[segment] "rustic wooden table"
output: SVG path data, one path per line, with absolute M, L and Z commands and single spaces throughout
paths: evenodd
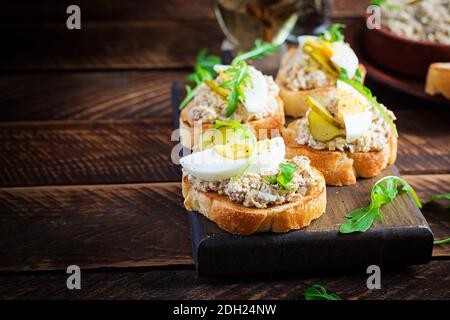
M 10 18 L 18 15 L 12 6 L 0 13 L 3 22 L 0 34 L 5 45 L 0 52 L 0 195 L 0 299 L 56 298 L 265 299 L 302 299 L 305 288 L 317 282 L 346 299 L 450 299 L 450 245 L 435 246 L 431 263 L 382 274 L 382 290 L 367 290 L 365 274 L 320 278 L 305 278 L 294 276 L 217 280 L 196 278 L 192 259 L 190 235 L 180 189 L 180 169 L 170 161 L 172 123 L 169 88 L 174 80 L 183 81 L 199 48 L 209 47 L 217 53 L 222 36 L 210 8 L 202 1 L 179 8 L 180 1 L 166 1 L 159 6 L 156 1 L 137 1 L 125 8 L 112 4 L 107 16 L 89 5 L 100 1 L 79 1 L 86 17 L 79 32 L 65 29 L 65 7 L 40 12 L 31 3 L 20 14 L 20 21 Z M 398 166 L 402 174 L 416 189 L 423 200 L 432 194 L 450 192 L 449 108 L 432 106 L 380 87 L 374 87 L 375 94 L 396 112 L 400 132 Z M 423 210 L 437 240 L 449 237 L 450 218 L 445 204 L 432 204 Z M 348 24 L 347 32 L 352 33 L 361 28 L 360 7 L 349 10 L 344 1 L 336 1 L 335 17 Z M 82 290 L 66 289 L 66 267 L 74 263 L 82 268 Z M 48 22 L 32 24 L 41 17 L 35 13 L 44 14 Z M 117 19 L 109 20 L 111 14 Z

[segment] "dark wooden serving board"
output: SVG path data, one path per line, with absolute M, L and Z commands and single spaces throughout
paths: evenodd
M 307 227 L 303 229 L 282 234 L 265 233 L 248 236 L 237 236 L 228 233 L 197 212 L 190 212 L 189 217 L 192 240 L 193 253 L 196 269 L 199 276 L 224 276 L 291 273 L 311 275 L 337 274 L 350 271 L 364 272 L 369 265 L 375 264 L 383 268 L 427 263 L 431 257 L 433 245 L 433 235 L 427 222 L 409 194 L 403 193 L 381 209 L 383 218 L 381 222 L 375 222 L 371 229 L 364 233 L 339 234 L 339 226 L 346 220 L 345 215 L 359 207 L 368 206 L 371 189 L 374 183 L 383 176 L 400 174 L 394 166 L 384 170 L 380 176 L 370 179 L 360 179 L 356 185 L 345 187 L 327 187 L 327 211 Z M 178 126 L 179 85 L 173 84 L 174 124 Z

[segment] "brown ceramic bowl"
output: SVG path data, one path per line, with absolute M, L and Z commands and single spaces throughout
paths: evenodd
M 425 78 L 429 65 L 434 62 L 450 62 L 450 46 L 437 43 L 422 41 L 411 40 L 407 38 L 399 36 L 384 28 L 370 30 L 366 28 L 365 41 L 365 48 L 367 56 L 376 63 L 383 67 L 406 76 L 410 76 L 420 78 Z

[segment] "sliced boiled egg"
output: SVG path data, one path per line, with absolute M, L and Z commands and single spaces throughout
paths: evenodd
M 252 66 L 248 67 L 250 77 L 249 82 L 245 87 L 243 91 L 245 96 L 245 100 L 241 101 L 249 113 L 258 113 L 263 111 L 268 99 L 268 85 L 266 80 L 263 74 Z M 219 74 L 231 66 L 223 65 L 215 65 L 214 70 Z
M 247 144 L 238 144 L 216 145 L 212 148 L 191 154 L 180 159 L 180 163 L 187 172 L 196 177 L 206 181 L 217 181 L 230 178 L 238 175 L 244 171 L 265 175 L 276 172 L 279 164 L 283 161 L 285 154 L 284 138 L 278 137 L 268 140 L 258 141 L 255 146 Z
M 369 103 L 367 99 L 354 88 L 346 83 L 338 80 L 337 85 L 338 90 L 337 97 L 337 103 L 338 117 L 344 124 L 346 132 L 346 138 L 347 142 L 352 142 L 365 134 L 371 125 L 372 119 L 372 114 L 369 110 L 368 105 Z
M 219 146 L 215 146 L 212 148 L 193 153 L 180 159 L 180 163 L 185 170 L 193 176 L 206 181 L 217 181 L 230 178 L 239 174 L 242 170 L 250 161 L 251 157 L 238 158 L 237 156 L 229 157 L 229 151 L 225 149 L 217 148 Z M 238 153 L 245 153 L 245 151 L 238 150 Z
M 268 99 L 268 85 L 264 76 L 261 72 L 250 66 L 249 68 L 250 78 L 250 82 L 244 89 L 245 101 L 242 101 L 248 112 L 257 113 L 263 111 Z
M 277 173 L 280 163 L 284 160 L 285 156 L 285 148 L 284 139 L 281 137 L 275 137 L 277 138 L 263 140 L 257 142 L 257 148 L 255 157 L 251 163 L 250 167 L 248 168 L 248 172 L 254 173 L 262 175 L 269 175 Z
M 330 59 L 333 64 L 337 66 L 346 70 L 349 78 L 353 78 L 359 65 L 359 61 L 355 53 L 350 46 L 342 41 L 340 41 L 331 43 L 331 47 L 333 54 Z

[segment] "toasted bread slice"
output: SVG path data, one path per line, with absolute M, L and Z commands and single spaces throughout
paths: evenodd
M 358 177 L 367 178 L 376 176 L 385 168 L 395 162 L 397 154 L 397 139 L 394 133 L 391 132 L 389 144 L 383 150 L 364 153 L 359 151 L 355 153 L 338 151 L 318 150 L 305 145 L 301 145 L 296 142 L 296 134 L 299 120 L 291 122 L 283 132 L 283 136 L 286 146 L 286 158 L 291 158 L 295 156 L 306 156 L 311 160 L 311 165 L 317 168 L 324 175 L 327 185 L 342 186 L 355 184 Z
M 189 210 L 198 212 L 214 222 L 221 228 L 233 234 L 244 235 L 248 235 L 260 232 L 266 232 L 283 233 L 292 230 L 297 230 L 309 225 L 311 221 L 318 218 L 325 212 L 326 206 L 326 191 L 325 180 L 318 170 L 313 168 L 318 178 L 316 184 L 310 186 L 305 196 L 296 201 L 270 207 L 265 209 L 249 208 L 232 201 L 228 197 L 214 193 L 208 193 L 199 191 L 193 188 L 186 176 L 183 176 L 182 185 L 182 191 L 184 198 L 184 206 Z
M 434 63 L 429 66 L 426 82 L 425 92 L 429 95 L 433 96 L 437 94 L 442 94 L 445 98 L 450 99 L 450 62 L 445 63 Z
M 329 86 L 325 87 L 306 90 L 302 90 L 296 91 L 291 90 L 285 86 L 286 80 L 286 76 L 283 72 L 279 72 L 275 80 L 278 85 L 280 89 L 280 96 L 284 103 L 284 111 L 287 116 L 291 116 L 297 118 L 303 116 L 306 112 L 309 107 L 305 100 L 311 95 L 320 101 L 326 100 L 326 98 L 330 92 L 330 91 L 334 90 L 335 86 Z M 291 56 L 295 54 L 296 48 L 292 48 L 288 50 L 288 51 L 282 61 L 282 63 L 289 60 Z M 365 78 L 366 72 L 366 68 L 360 63 L 359 68 L 362 78 L 363 83 Z
M 277 108 L 275 112 L 272 116 L 262 119 L 245 122 L 255 134 L 258 139 L 263 139 L 270 138 L 281 135 L 281 131 L 285 123 L 285 118 L 283 106 L 283 101 L 277 96 Z M 194 146 L 195 142 L 198 142 L 201 134 L 211 127 L 213 123 L 203 123 L 201 128 L 195 128 L 186 121 L 186 113 L 189 108 L 189 104 L 180 114 L 180 119 L 179 123 L 180 127 L 180 139 L 183 146 L 190 149 Z

